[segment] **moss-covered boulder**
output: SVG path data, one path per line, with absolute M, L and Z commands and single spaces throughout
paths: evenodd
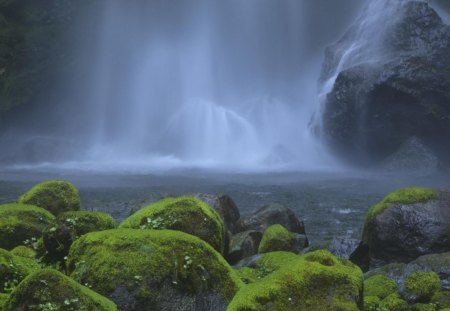
M 126 219 L 120 224 L 120 228 L 162 229 L 166 229 L 182 231 L 196 236 L 209 243 L 214 248 L 222 254 L 224 250 L 225 232 L 224 225 L 219 215 L 206 203 L 194 197 L 178 197 L 176 198 L 166 198 L 141 209 Z
M 45 209 L 51 212 L 52 214 L 57 215 L 63 212 L 79 210 L 80 208 L 80 199 L 78 191 L 72 183 L 64 181 L 51 180 L 53 181 L 47 181 L 37 184 L 19 198 L 18 202 L 21 203 L 34 205 Z
M 178 310 L 177 308 L 183 306 L 183 310 L 225 310 L 226 306 L 238 290 L 242 284 L 236 273 L 226 262 L 209 244 L 194 236 L 179 231 L 162 230 L 116 229 L 98 232 L 88 233 L 74 242 L 70 250 L 67 264 L 68 270 L 73 278 L 82 284 L 88 284 L 92 289 L 116 302 L 119 307 L 124 310 Z
M 385 298 L 391 294 L 396 293 L 397 289 L 397 283 L 391 279 L 383 275 L 375 275 L 368 278 L 364 281 L 364 296 L 375 296 L 381 299 Z
M 437 311 L 436 306 L 432 304 L 417 303 L 413 305 L 412 305 L 410 309 L 410 311 Z
M 13 254 L 13 255 L 27 258 L 31 259 L 35 259 L 36 257 L 36 251 L 32 248 L 22 245 L 20 245 L 11 250 L 11 254 Z
M 258 248 L 258 253 L 264 253 L 278 251 L 287 251 L 298 252 L 304 248 L 308 246 L 308 241 L 305 235 L 302 235 L 289 232 L 286 228 L 279 224 L 275 224 L 270 226 L 265 230 Z
M 369 247 L 371 256 L 386 262 L 409 262 L 422 255 L 434 253 L 441 253 L 447 251 L 450 247 L 450 212 L 449 206 L 450 202 L 450 192 L 423 188 L 405 188 L 391 193 L 368 211 L 364 226 L 362 239 Z
M 439 308 L 450 308 L 450 292 L 448 291 L 441 291 L 434 294 L 431 299 L 431 302 Z
M 9 250 L 19 245 L 23 245 L 25 242 L 29 242 L 33 239 L 39 238 L 46 227 L 54 224 L 55 218 L 53 215 L 44 209 L 34 206 L 14 203 L 12 204 L 8 204 L 0 205 L 0 247 Z
M 438 275 L 434 272 L 424 272 L 418 271 L 412 273 L 406 278 L 405 285 L 406 293 L 408 296 L 408 300 L 415 302 L 429 302 L 433 296 L 435 294 L 441 290 L 441 283 Z
M 388 296 L 380 302 L 379 309 L 385 311 L 383 310 L 396 311 L 409 311 L 409 307 L 408 303 L 404 300 L 400 298 L 401 297 L 397 294 L 395 293 Z
M 58 215 L 56 219 L 56 224 L 47 228 L 43 233 L 43 240 L 44 246 L 48 254 L 48 258 L 55 261 L 63 261 L 64 257 L 68 254 L 71 244 L 82 235 L 90 232 L 106 230 L 115 228 L 117 225 L 112 216 L 106 213 L 85 211 L 70 211 Z
M 276 271 L 268 275 L 259 281 L 245 286 L 237 293 L 227 310 L 232 311 L 250 311 L 269 310 L 274 311 L 305 310 L 358 310 L 362 309 L 363 274 L 359 268 L 350 262 L 339 259 L 327 251 L 320 250 L 301 256 L 296 256 L 296 259 L 287 261 L 290 263 L 282 266 Z
M 49 310 L 67 311 L 78 310 L 117 311 L 117 307 L 114 303 L 98 294 L 88 288 L 81 285 L 56 270 L 48 269 L 44 269 L 30 275 L 19 284 L 11 294 L 4 306 L 4 311 Z
M 14 255 L 4 249 L 0 249 L 0 293 L 8 293 L 12 291 L 26 276 L 40 269 L 40 267 L 34 260 Z
M 375 296 L 364 296 L 364 311 L 379 311 L 379 305 L 381 301 L 381 300 L 379 297 Z

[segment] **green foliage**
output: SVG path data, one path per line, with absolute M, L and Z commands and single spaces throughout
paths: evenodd
M 57 215 L 63 212 L 70 211 L 75 211 L 80 209 L 80 199 L 78 191 L 73 184 L 67 181 L 60 181 L 52 180 L 40 183 L 36 185 L 31 189 L 19 198 L 18 203 L 34 205 L 45 209 L 51 212 L 52 214 Z
M 194 197 L 179 197 L 177 198 L 166 198 L 141 209 L 126 219 L 120 224 L 119 228 L 162 229 L 166 229 L 182 231 L 196 236 L 207 242 L 222 254 L 224 249 L 225 231 L 224 225 L 219 215 L 206 203 Z
M 416 303 L 411 307 L 410 311 L 436 311 L 438 310 L 436 306 L 437 305 L 431 304 Z
M 294 235 L 286 229 L 286 228 L 279 224 L 275 224 L 270 226 L 265 230 L 260 243 L 258 250 L 259 253 L 265 253 L 277 251 L 292 251 L 295 239 Z
M 53 224 L 56 218 L 50 213 L 44 209 L 34 206 L 22 204 L 8 204 L 0 205 L 0 248 L 11 249 L 19 245 L 22 245 L 29 242 L 33 239 L 39 238 L 46 227 Z
M 400 189 L 391 193 L 387 196 L 380 202 L 369 209 L 366 215 L 363 231 L 362 240 L 370 245 L 369 237 L 368 234 L 373 223 L 375 217 L 383 212 L 387 208 L 392 204 L 411 204 L 425 202 L 437 198 L 437 193 L 434 189 L 424 188 L 413 187 L 407 188 Z
M 409 311 L 409 307 L 407 303 L 407 302 L 400 298 L 398 294 L 395 293 L 388 296 L 380 302 L 379 309 L 378 311 Z
M 423 302 L 429 302 L 434 294 L 440 291 L 441 287 L 439 276 L 434 272 L 414 272 L 407 277 L 405 284 L 406 292 L 410 295 L 416 297 L 416 301 Z
M 396 282 L 390 279 L 383 275 L 374 275 L 364 281 L 364 296 L 375 296 L 381 299 L 385 298 L 391 294 L 397 292 L 397 286 Z
M 248 311 L 271 310 L 275 311 L 304 310 L 359 310 L 362 306 L 363 275 L 360 269 L 351 263 L 337 258 L 327 251 L 321 250 L 302 256 L 291 257 L 280 268 L 260 280 L 245 286 L 238 292 L 228 307 L 227 311 Z
M 167 299 L 167 295 L 174 292 L 192 297 L 199 295 L 215 295 L 225 302 L 229 302 L 242 284 L 236 273 L 220 255 L 208 244 L 196 237 L 179 231 L 165 230 L 116 229 L 89 233 L 76 240 L 70 250 L 67 263 L 68 270 L 74 279 L 83 284 L 108 297 L 120 289 L 139 304 L 154 305 L 161 299 Z
M 29 274 L 40 269 L 40 267 L 34 260 L 14 255 L 4 249 L 0 249 L 0 293 L 9 293 Z
M 11 311 L 31 310 L 48 311 L 52 310 L 63 311 L 88 311 L 92 310 L 105 311 L 117 311 L 116 305 L 104 297 L 81 285 L 66 276 L 55 270 L 49 269 L 44 269 L 30 275 L 16 287 L 5 304 L 4 311 Z

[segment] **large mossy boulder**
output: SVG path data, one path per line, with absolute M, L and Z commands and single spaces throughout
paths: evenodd
M 47 252 L 48 258 L 54 261 L 63 261 L 64 257 L 68 254 L 71 245 L 76 239 L 85 234 L 90 232 L 106 230 L 115 228 L 117 225 L 112 216 L 106 213 L 85 211 L 72 211 L 60 214 L 57 216 L 55 225 L 48 227 L 43 233 L 43 240 L 44 246 Z
M 362 239 L 369 247 L 371 257 L 387 262 L 408 262 L 422 255 L 434 253 L 441 253 L 450 250 L 450 207 L 450 191 L 441 191 L 425 188 L 405 188 L 391 193 L 367 212 Z
M 47 181 L 37 184 L 19 198 L 18 203 L 34 205 L 45 209 L 51 212 L 52 214 L 57 215 L 63 212 L 79 210 L 80 208 L 80 199 L 78 191 L 72 183 L 65 181 L 59 181 L 54 180 L 50 181 Z
M 226 262 L 209 244 L 194 236 L 179 231 L 163 230 L 117 229 L 89 233 L 76 240 L 70 250 L 67 264 L 68 270 L 73 278 L 82 284 L 88 284 L 92 289 L 114 301 L 122 310 L 224 310 L 242 284 L 236 273 Z
M 238 292 L 228 307 L 227 311 L 250 311 L 269 310 L 273 311 L 332 310 L 361 310 L 363 303 L 362 293 L 363 289 L 363 275 L 360 269 L 349 261 L 341 260 L 327 251 L 321 250 L 301 256 L 292 255 L 289 260 L 275 271 L 258 281 L 247 285 Z
M 39 264 L 35 261 L 31 259 L 18 256 L 16 256 L 5 250 L 0 248 L 0 293 L 9 293 L 28 275 L 40 269 Z
M 375 296 L 382 300 L 388 296 L 397 292 L 397 287 L 398 289 L 397 283 L 393 280 L 383 275 L 374 275 L 364 280 L 364 296 Z
M 343 159 L 354 164 L 365 165 L 376 165 L 398 152 L 407 141 L 416 137 L 441 161 L 448 165 L 450 161 L 450 148 L 448 148 L 448 137 L 450 133 L 450 57 L 450 26 L 444 23 L 436 12 L 426 1 L 391 1 L 388 8 L 378 9 L 377 4 L 369 2 L 370 9 L 364 10 L 363 14 L 336 43 L 327 48 L 323 66 L 322 81 L 325 90 L 328 84 L 333 84 L 332 90 L 327 94 L 321 116 L 321 136 L 328 146 Z M 415 154 L 410 154 L 413 158 L 417 158 Z
M 439 276 L 434 272 L 427 272 L 417 271 L 412 273 L 406 278 L 405 283 L 405 287 L 407 296 L 409 301 L 413 302 L 417 302 L 426 303 L 430 302 L 434 294 L 440 292 L 441 288 L 441 284 Z
M 46 227 L 54 224 L 55 218 L 50 212 L 42 208 L 30 205 L 20 204 L 12 203 L 14 204 L 8 204 L 0 205 L 0 247 L 9 250 L 19 245 L 22 245 L 28 241 L 39 238 Z
M 4 311 L 48 310 L 68 311 L 77 310 L 117 311 L 117 307 L 113 302 L 85 287 L 59 272 L 51 269 L 44 269 L 30 275 L 19 284 L 11 294 L 4 306 Z
M 166 198 L 141 209 L 126 219 L 120 224 L 119 228 L 161 229 L 178 230 L 198 237 L 207 242 L 220 253 L 224 253 L 225 239 L 225 230 L 224 225 L 219 215 L 206 203 L 194 197 L 179 197 L 175 198 Z

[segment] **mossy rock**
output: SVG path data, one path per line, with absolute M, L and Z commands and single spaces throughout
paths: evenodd
M 273 311 L 306 310 L 358 310 L 362 309 L 363 274 L 359 268 L 350 262 L 339 259 L 327 251 L 321 250 L 301 256 L 296 256 L 295 260 L 288 260 L 289 264 L 283 266 L 259 281 L 245 286 L 238 292 L 228 307 L 227 311 L 250 311 L 269 310 Z
M 277 251 L 292 251 L 294 246 L 295 240 L 294 234 L 288 231 L 286 228 L 279 224 L 269 226 L 264 232 L 258 249 L 258 253 L 265 253 Z
M 40 266 L 34 260 L 14 255 L 4 249 L 0 249 L 0 293 L 9 293 L 29 274 L 39 270 Z
M 11 254 L 13 254 L 13 255 L 27 258 L 31 259 L 35 259 L 36 257 L 36 251 L 33 249 L 29 247 L 21 245 L 18 246 L 11 250 Z
M 410 309 L 410 311 L 436 311 L 438 310 L 435 305 L 431 304 L 415 303 L 417 304 L 412 305 Z
M 436 305 L 440 308 L 450 308 L 450 292 L 448 291 L 442 291 L 435 293 L 431 299 L 431 303 L 435 304 Z
M 45 228 L 54 224 L 55 218 L 53 215 L 44 209 L 35 206 L 13 203 L 9 204 L 0 205 L 0 247 L 9 250 L 19 245 L 22 245 L 26 242 L 30 242 L 40 237 Z
M 382 311 L 409 311 L 409 307 L 407 302 L 404 300 L 400 298 L 398 294 L 395 293 L 388 296 L 380 302 L 379 309 Z
M 220 253 L 223 253 L 224 249 L 225 232 L 224 225 L 219 215 L 206 203 L 194 197 L 180 197 L 176 198 L 166 198 L 141 209 L 126 219 L 120 224 L 119 228 L 164 229 L 182 231 L 198 237 L 207 242 Z
M 375 296 L 381 299 L 383 299 L 397 291 L 397 283 L 391 279 L 383 275 L 375 275 L 370 277 L 364 281 L 364 296 Z
M 363 241 L 370 245 L 370 239 L 369 232 L 372 225 L 375 217 L 380 214 L 392 204 L 412 204 L 416 203 L 425 202 L 437 198 L 437 193 L 434 189 L 424 188 L 413 187 L 407 188 L 400 189 L 391 193 L 387 196 L 380 202 L 370 208 L 366 215 L 362 238 Z
M 80 199 L 78 191 L 72 183 L 65 181 L 52 180 L 43 182 L 36 185 L 31 189 L 20 197 L 18 201 L 19 203 L 35 205 L 36 206 L 41 207 L 51 212 L 52 214 L 57 215 L 63 212 L 70 211 L 75 211 L 80 209 Z
M 70 311 L 75 310 L 117 311 L 117 307 L 113 302 L 85 287 L 59 272 L 51 269 L 44 269 L 30 275 L 19 284 L 11 294 L 4 307 L 4 311 L 46 310 Z
M 364 311 L 379 311 L 379 305 L 381 301 L 381 300 L 379 297 L 375 296 L 364 296 Z
M 83 235 L 90 232 L 114 229 L 117 225 L 111 215 L 101 212 L 79 211 L 70 211 L 58 215 L 56 219 L 56 224 L 47 228 L 43 233 L 43 240 L 44 246 L 48 254 L 48 259 L 55 261 L 63 261 L 65 256 L 68 254 L 71 244 L 78 238 Z
M 92 289 L 116 302 L 121 309 L 128 310 L 177 310 L 176 306 L 183 306 L 183 310 L 201 310 L 210 308 L 212 310 L 225 310 L 226 306 L 242 285 L 241 281 L 236 273 L 228 264 L 219 253 L 214 250 L 209 244 L 196 237 L 179 231 L 167 230 L 153 230 L 127 229 L 126 228 L 89 233 L 84 235 L 73 243 L 69 253 L 67 267 L 73 278 L 82 284 L 88 284 Z
M 406 293 L 413 301 L 420 302 L 429 302 L 433 296 L 435 294 L 441 290 L 441 283 L 438 275 L 434 272 L 424 272 L 419 271 L 411 273 L 406 279 L 405 284 Z

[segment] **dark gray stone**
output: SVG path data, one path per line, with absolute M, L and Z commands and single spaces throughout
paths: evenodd
M 258 253 L 258 247 L 262 237 L 262 233 L 258 231 L 251 230 L 242 232 L 232 236 L 230 243 L 229 251 L 227 259 L 230 264 L 234 264 L 243 259 L 244 258 L 249 257 Z

